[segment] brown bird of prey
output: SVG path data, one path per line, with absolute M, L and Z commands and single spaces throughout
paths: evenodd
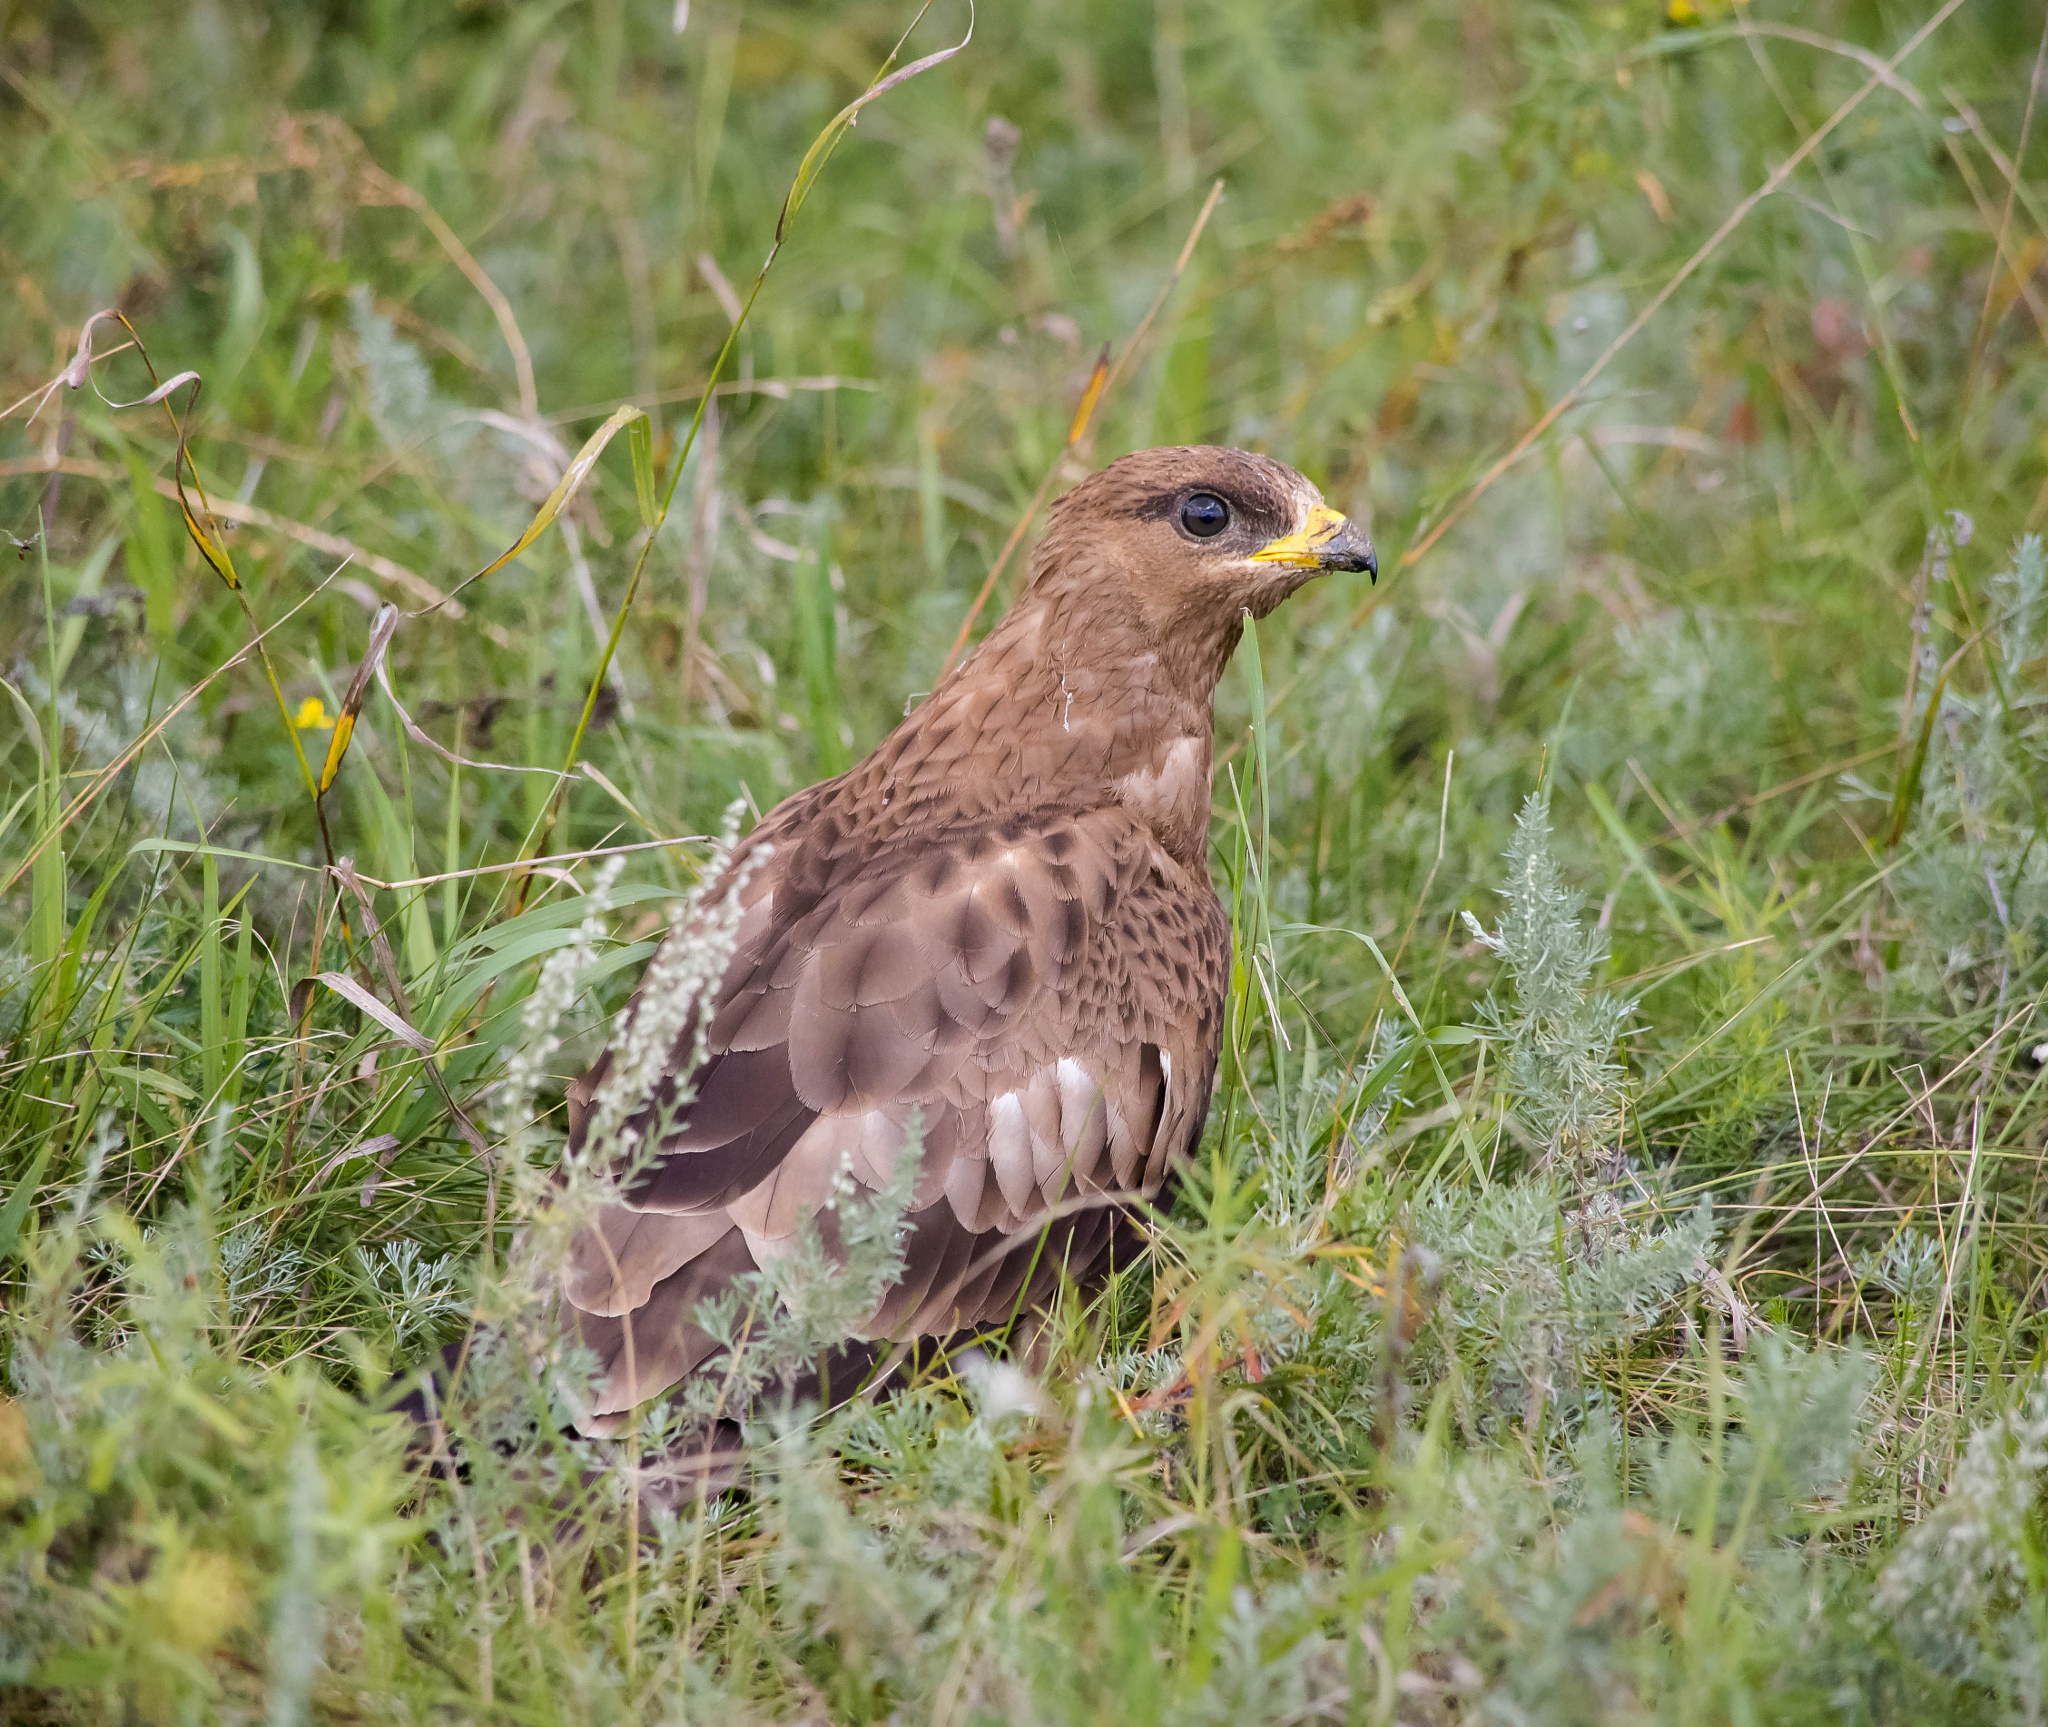
M 640 1176 L 575 1239 L 561 1279 L 558 1322 L 597 1354 L 598 1388 L 579 1425 L 600 1434 L 701 1367 L 719 1347 L 695 1322 L 701 1303 L 787 1248 L 846 1178 L 876 1188 L 918 1128 L 922 1155 L 906 1220 L 906 1271 L 847 1345 L 856 1362 L 889 1345 L 996 1327 L 1104 1271 L 1132 1201 L 1153 1199 L 1202 1134 L 1217 1062 L 1230 961 L 1231 926 L 1207 873 L 1215 689 L 1249 616 L 1261 619 L 1321 571 L 1378 571 L 1371 542 L 1302 476 L 1272 459 L 1228 448 L 1182 447 L 1132 453 L 1084 481 L 1054 506 L 1024 593 L 991 634 L 863 762 L 777 805 L 736 849 L 725 873 L 742 909 L 705 1044 L 679 1037 L 668 1065 L 695 1093 L 662 1127 L 649 1103 L 632 1125 L 658 1137 Z M 614 1048 L 572 1091 L 572 1150 L 580 1149 Z

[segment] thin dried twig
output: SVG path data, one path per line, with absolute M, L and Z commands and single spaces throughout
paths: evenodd
M 468 616 L 465 609 L 416 571 L 343 538 L 235 499 L 222 497 L 208 500 L 208 512 L 216 518 L 253 527 L 357 565 L 429 608 L 440 607 L 456 620 Z M 128 478 L 124 469 L 87 458 L 40 454 L 0 461 L 0 478 L 52 473 L 118 483 Z M 516 646 L 511 634 L 485 619 L 479 625 L 500 647 Z M 153 479 L 151 488 L 170 501 L 177 501 L 177 487 L 168 478 Z
M 365 204 L 395 205 L 412 211 L 426 225 L 442 249 L 490 307 L 513 361 L 521 410 L 529 419 L 539 417 L 537 391 L 531 355 L 508 299 L 424 195 L 378 166 L 355 134 L 330 117 L 321 116 L 328 137 L 338 142 L 342 134 L 353 147 L 340 152 L 349 156 Z
M 662 848 L 708 843 L 713 835 L 684 835 L 671 838 L 609 846 L 480 866 L 422 877 L 395 881 L 382 881 L 365 875 L 358 878 L 366 884 L 389 890 L 419 888 L 518 870 L 532 870 L 547 866 L 559 866 Z

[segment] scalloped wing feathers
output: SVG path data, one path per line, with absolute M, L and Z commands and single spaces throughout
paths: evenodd
M 673 1384 L 713 1352 L 690 1315 L 732 1275 L 763 1265 L 821 1210 L 842 1171 L 870 1189 L 883 1181 L 907 1143 L 913 1116 L 923 1123 L 906 1272 L 862 1333 L 895 1339 L 997 1324 L 1049 1293 L 1061 1273 L 1086 1277 L 1111 1243 L 1113 1208 L 1075 1210 L 1041 1231 L 1048 1212 L 1076 1194 L 1155 1196 L 1173 1159 L 1199 1137 L 1213 1074 L 1229 948 L 1229 926 L 1209 884 L 1166 858 L 1141 820 L 1116 807 L 920 838 L 882 850 L 842 873 L 821 868 L 813 843 L 801 843 L 763 869 L 718 997 L 695 1096 L 626 1204 L 609 1208 L 576 1241 L 562 1281 L 563 1318 L 598 1354 L 606 1382 L 590 1417 L 615 1416 Z

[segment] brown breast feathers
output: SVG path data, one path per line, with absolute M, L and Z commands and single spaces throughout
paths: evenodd
M 1201 1134 L 1215 1069 L 1229 966 L 1230 926 L 1205 872 L 1214 689 L 1249 612 L 1261 617 L 1321 569 L 1372 569 L 1370 544 L 1291 469 L 1240 451 L 1187 448 L 1139 452 L 1093 476 L 1056 505 L 1025 594 L 985 642 L 861 764 L 776 806 L 742 844 L 727 871 L 744 908 L 709 1022 L 708 1054 L 648 1173 L 577 1238 L 561 1280 L 560 1321 L 598 1354 L 603 1379 L 583 1427 L 600 1433 L 704 1364 L 717 1346 L 693 1321 L 700 1302 L 785 1249 L 844 1179 L 876 1187 L 922 1124 L 904 1275 L 849 1341 L 930 1338 L 1002 1323 L 1046 1298 L 1064 1275 L 1087 1281 L 1108 1255 L 1124 1196 L 1153 1197 Z M 605 1063 L 577 1088 L 587 1098 Z

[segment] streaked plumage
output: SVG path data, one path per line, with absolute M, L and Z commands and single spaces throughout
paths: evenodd
M 1086 1281 L 1104 1267 L 1128 1196 L 1154 1197 L 1202 1131 L 1216 1064 L 1229 964 L 1230 926 L 1206 872 L 1214 690 L 1249 612 L 1262 617 L 1322 568 L 1373 569 L 1370 544 L 1291 469 L 1240 451 L 1180 447 L 1132 454 L 1089 478 L 1055 506 L 1023 596 L 979 648 L 862 763 L 772 809 L 733 856 L 734 873 L 763 845 L 773 853 L 741 881 L 738 943 L 719 987 L 698 1088 L 651 1170 L 576 1243 L 561 1283 L 560 1322 L 597 1352 L 605 1378 L 583 1426 L 601 1432 L 705 1363 L 715 1345 L 692 1321 L 699 1302 L 787 1247 L 844 1171 L 869 1188 L 883 1180 L 916 1115 L 923 1133 L 904 1276 L 850 1343 L 935 1337 L 1002 1323 L 1047 1298 L 1062 1274 Z M 575 1090 L 585 1102 L 606 1071 L 603 1061 Z

